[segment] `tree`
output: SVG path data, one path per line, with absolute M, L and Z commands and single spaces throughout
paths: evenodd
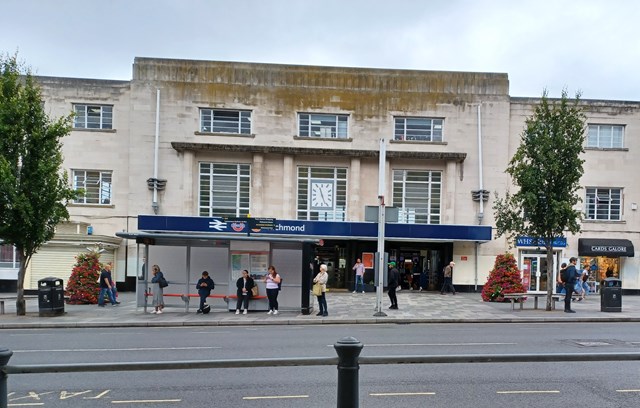
M 546 248 L 547 257 L 547 295 L 546 311 L 551 310 L 552 295 L 555 283 L 553 279 L 553 239 L 564 236 L 566 230 L 574 234 L 580 231 L 581 212 L 575 209 L 576 204 L 581 201 L 577 194 L 580 179 L 583 174 L 583 162 L 585 126 L 586 117 L 579 103 L 580 94 L 576 94 L 575 100 L 570 101 L 564 89 L 559 100 L 550 101 L 545 90 L 539 103 L 534 110 L 533 116 L 527 119 L 518 149 L 506 169 L 518 191 L 512 194 L 508 190 L 503 198 L 497 197 L 493 207 L 496 220 L 497 236 L 505 235 L 510 243 L 518 236 L 535 237 L 537 246 Z
M 61 171 L 63 159 L 61 151 L 61 138 L 69 133 L 71 128 L 71 116 L 51 120 L 45 113 L 40 89 L 30 72 L 17 61 L 17 56 L 0 55 L 0 239 L 16 248 L 20 261 L 17 283 L 17 298 L 16 305 L 17 315 L 25 315 L 24 287 L 25 271 L 34 253 L 46 242 L 53 238 L 56 225 L 70 217 L 65 204 L 76 195 L 70 187 L 66 174 Z
M 525 288 L 523 287 L 521 275 L 516 262 L 514 255 L 510 253 L 506 253 L 497 256 L 494 265 L 484 286 L 481 293 L 482 299 L 486 301 L 501 302 L 505 301 L 504 295 L 511 293 L 521 293 L 525 292 Z
M 67 283 L 66 294 L 69 298 L 69 304 L 97 304 L 100 290 L 99 281 L 98 282 L 102 267 L 99 260 L 100 256 L 99 252 L 92 251 L 87 253 L 81 253 L 76 256 L 76 263 L 73 268 Z

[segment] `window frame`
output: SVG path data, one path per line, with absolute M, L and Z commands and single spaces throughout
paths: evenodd
M 350 115 L 346 114 L 316 113 L 302 112 L 298 112 L 297 116 L 298 136 L 302 138 L 341 140 L 349 139 L 349 123 Z M 335 124 L 327 123 L 332 117 Z M 314 121 L 320 121 L 320 123 L 314 123 Z M 315 127 L 319 130 L 314 130 Z
M 83 190 L 83 195 L 74 199 L 72 204 L 83 205 L 92 205 L 109 206 L 113 205 L 113 170 L 71 169 L 72 183 L 72 188 L 76 191 Z M 87 181 L 90 177 L 86 173 L 97 173 L 98 175 L 96 186 L 97 191 L 93 192 L 87 188 Z M 81 186 L 77 184 L 80 171 L 84 173 L 84 180 Z M 97 202 L 92 202 L 87 196 L 88 194 L 97 195 Z M 105 180 L 107 175 L 108 177 L 108 181 Z M 105 202 L 105 197 L 108 202 Z
M 445 119 L 436 117 L 401 116 L 394 116 L 394 123 L 393 140 L 397 141 L 420 142 L 427 142 L 436 143 L 443 142 L 444 138 L 444 125 Z M 409 124 L 410 121 L 428 121 L 429 124 L 424 123 L 425 129 L 422 131 L 425 135 L 422 139 L 418 134 L 421 131 L 415 127 L 419 124 Z M 439 131 L 439 138 L 434 134 Z M 429 133 L 428 137 L 426 136 L 427 131 Z M 429 126 L 428 131 L 425 126 Z M 415 134 L 408 134 L 408 130 L 409 132 Z M 438 125 L 440 129 L 436 129 Z
M 74 118 L 73 119 L 73 130 L 113 130 L 113 105 L 105 104 L 75 103 L 74 102 L 73 107 Z M 90 126 L 90 117 L 96 117 L 96 114 L 90 114 L 89 109 L 95 109 L 99 108 L 100 110 L 98 118 L 97 126 Z M 81 115 L 79 112 L 78 107 L 84 107 L 84 111 Z M 79 118 L 84 118 L 83 123 L 79 123 Z M 108 113 L 106 111 L 108 107 Z
M 397 169 L 393 169 L 391 173 L 392 175 L 392 205 L 399 208 L 399 218 L 397 222 L 407 224 L 428 224 L 439 225 L 442 221 L 443 175 L 441 170 Z M 413 202 L 425 197 L 424 206 L 409 206 L 408 200 Z M 420 189 L 416 189 L 416 185 L 422 185 L 426 185 L 426 194 Z M 427 182 L 419 181 L 419 177 L 427 177 Z M 415 178 L 414 180 L 408 180 L 409 176 Z M 434 180 L 434 176 L 438 176 L 438 180 Z
M 620 187 L 585 187 L 585 201 L 586 205 L 585 216 L 585 220 L 597 222 L 618 221 L 622 221 L 623 211 L 623 196 L 624 190 Z M 617 214 L 617 218 L 612 218 L 612 214 Z
M 344 167 L 328 167 L 320 166 L 302 165 L 297 167 L 296 172 L 297 195 L 296 198 L 296 219 L 308 221 L 347 221 L 348 211 L 348 168 Z M 333 200 L 331 209 L 314 209 L 312 202 L 312 183 L 321 183 L 332 184 L 333 188 Z
M 250 214 L 251 202 L 251 177 L 252 165 L 249 163 L 228 163 L 205 161 L 198 162 L 198 196 L 197 209 L 199 216 L 216 217 L 245 217 Z M 218 201 L 219 205 L 215 205 L 216 193 L 221 198 L 227 197 L 226 204 L 224 198 Z M 236 193 L 233 198 L 233 204 L 228 204 L 232 193 Z M 229 173 L 234 166 L 235 168 L 235 174 Z M 207 172 L 203 172 L 205 165 L 209 168 Z M 224 189 L 219 187 L 225 186 L 225 181 L 228 188 Z M 214 189 L 214 185 L 219 188 L 216 192 Z M 207 183 L 203 184 L 204 179 L 207 178 Z M 218 180 L 214 180 L 217 176 Z
M 624 149 L 625 141 L 625 133 L 626 127 L 625 125 L 615 124 L 590 123 L 587 125 L 586 148 L 603 149 Z M 603 128 L 610 128 L 609 142 L 610 142 L 608 146 L 604 146 L 602 141 L 605 137 L 600 136 L 602 132 Z M 619 145 L 614 145 L 615 138 L 614 133 L 615 129 L 619 129 Z M 591 143 L 592 139 L 591 135 L 592 133 L 592 129 L 596 129 L 595 144 Z
M 233 135 L 252 135 L 252 110 L 230 109 L 206 108 L 199 108 L 199 131 L 202 133 L 212 133 L 217 134 L 219 133 Z M 237 120 L 229 120 L 231 116 L 222 116 L 225 114 L 237 114 Z M 209 115 L 208 126 L 205 125 L 205 117 L 207 113 Z M 217 120 L 215 116 L 217 112 L 220 116 Z M 230 124 L 235 124 L 235 126 L 229 125 Z

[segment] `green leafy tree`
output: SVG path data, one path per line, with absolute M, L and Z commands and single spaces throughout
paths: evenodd
M 538 239 L 537 246 L 546 248 L 547 258 L 547 297 L 546 310 L 551 310 L 551 297 L 555 283 L 553 279 L 553 238 L 561 237 L 568 231 L 575 234 L 580 231 L 581 212 L 574 208 L 581 200 L 577 193 L 580 186 L 579 182 L 584 170 L 581 155 L 584 151 L 585 123 L 586 117 L 579 103 L 580 94 L 570 101 L 564 89 L 559 100 L 548 100 L 546 89 L 532 116 L 526 120 L 526 127 L 521 136 L 521 143 L 506 169 L 518 191 L 514 193 L 507 192 L 503 198 L 497 197 L 493 207 L 496 221 L 497 236 L 505 235 L 510 243 L 518 236 L 530 236 Z
M 501 302 L 505 302 L 504 295 L 511 293 L 524 293 L 525 289 L 522 283 L 521 273 L 517 266 L 517 263 L 513 254 L 509 253 L 505 253 L 497 256 L 494 265 L 482 290 L 481 294 L 483 301 Z
M 70 217 L 65 204 L 76 195 L 70 188 L 66 174 L 61 171 L 63 159 L 61 152 L 61 138 L 69 133 L 71 128 L 71 116 L 51 120 L 45 113 L 40 89 L 30 72 L 17 61 L 17 56 L 0 55 L 0 239 L 16 248 L 20 261 L 17 283 L 17 315 L 25 315 L 24 287 L 25 271 L 33 255 L 42 245 L 53 237 L 56 225 Z
M 93 251 L 86 253 L 81 253 L 76 256 L 76 262 L 67 283 L 66 294 L 69 298 L 68 304 L 97 304 L 100 288 L 98 280 L 100 275 L 102 266 L 99 261 L 100 255 L 98 252 Z

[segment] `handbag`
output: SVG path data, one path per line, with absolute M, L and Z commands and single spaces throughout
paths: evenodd
M 254 285 L 251 289 L 252 296 L 254 297 L 258 296 L 259 292 L 258 287 Z
M 312 288 L 312 292 L 314 296 L 322 296 L 322 285 L 318 283 L 315 283 Z
M 160 288 L 164 288 L 168 286 L 168 282 L 167 281 L 164 277 L 165 276 L 161 276 L 158 280 L 158 283 Z

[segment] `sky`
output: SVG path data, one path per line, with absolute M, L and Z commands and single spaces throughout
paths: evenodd
M 66 77 L 131 80 L 134 57 L 142 57 L 376 68 L 508 73 L 511 97 L 540 97 L 545 89 L 550 97 L 558 97 L 565 88 L 571 97 L 579 91 L 583 99 L 640 101 L 640 35 L 640 2 L 634 0 L 260 0 L 0 0 L 0 53 L 18 56 L 36 75 Z

